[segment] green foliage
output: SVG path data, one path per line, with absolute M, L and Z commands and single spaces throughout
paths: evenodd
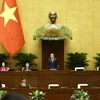
M 0 66 L 2 66 L 2 62 L 5 62 L 5 64 L 9 64 L 8 63 L 6 60 L 10 57 L 4 53 L 0 53 Z
M 36 91 L 31 92 L 33 93 L 29 93 L 30 95 L 29 100 L 45 100 L 45 98 L 44 97 L 46 93 L 42 92 L 43 91 L 36 90 Z
M 71 30 L 64 26 L 62 26 L 59 28 L 48 28 L 44 26 L 39 28 L 35 31 L 35 35 L 33 36 L 33 40 L 39 39 L 46 40 L 63 40 L 67 38 L 72 39 L 72 34 Z
M 0 90 L 0 100 L 1 100 L 1 99 L 7 92 L 8 91 Z
M 35 54 L 29 53 L 17 53 L 17 55 L 12 57 L 14 58 L 13 59 L 18 61 L 15 66 L 20 66 L 25 67 L 25 64 L 28 63 L 31 65 L 29 66 L 35 65 L 37 64 L 33 63 L 33 60 L 38 58 Z
M 85 53 L 81 53 L 75 52 L 77 53 L 68 53 L 67 56 L 69 56 L 65 59 L 67 59 L 67 63 L 66 61 L 67 66 L 69 69 L 74 70 L 75 67 L 84 67 L 90 65 L 88 64 L 89 60 L 87 60 L 87 55 L 89 54 Z
M 87 92 L 86 92 L 82 90 L 75 90 L 73 94 L 71 95 L 75 97 L 72 97 L 76 99 L 74 100 L 90 100 L 90 97 Z
M 96 60 L 95 64 L 95 67 L 100 67 L 100 53 L 97 53 L 96 56 L 92 57 Z

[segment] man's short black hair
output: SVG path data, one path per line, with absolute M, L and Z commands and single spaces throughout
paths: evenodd
M 25 80 L 27 79 L 25 78 L 23 77 L 22 80 L 26 79 Z
M 8 93 L 4 95 L 1 99 L 2 100 L 29 100 L 27 98 L 19 94 L 13 93 Z

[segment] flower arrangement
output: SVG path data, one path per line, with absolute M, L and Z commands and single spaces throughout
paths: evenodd
M 36 90 L 36 91 L 31 92 L 33 93 L 29 93 L 30 95 L 29 100 L 45 100 L 45 98 L 44 97 L 46 93 L 42 92 L 43 91 Z
M 1 99 L 7 92 L 8 91 L 0 90 L 0 100 L 1 100 Z
M 90 97 L 87 92 L 86 92 L 82 90 L 75 90 L 70 99 L 71 100 L 90 100 Z
M 47 26 L 43 26 L 39 28 L 35 31 L 35 35 L 33 36 L 33 40 L 39 39 L 46 40 L 63 40 L 67 38 L 72 39 L 72 34 L 71 30 L 64 26 L 58 25 L 53 24 L 53 25 L 48 26 L 50 25 Z M 53 26 L 53 27 L 52 28 L 52 26 Z M 60 27 L 59 28 L 59 26 L 60 26 Z

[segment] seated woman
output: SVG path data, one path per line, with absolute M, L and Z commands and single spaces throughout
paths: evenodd
M 25 67 L 22 68 L 22 71 L 31 71 L 31 69 L 29 63 L 26 63 Z
M 24 87 L 29 88 L 30 86 L 27 82 L 26 78 L 22 78 L 22 81 L 20 85 L 18 86 L 20 87 Z
M 4 62 L 2 62 L 2 66 L 0 67 L 0 71 L 8 71 L 9 69 L 10 68 L 6 67 Z

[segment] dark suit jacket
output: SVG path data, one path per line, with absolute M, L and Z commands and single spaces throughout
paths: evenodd
M 26 86 L 22 86 L 22 82 L 19 86 L 21 88 L 29 88 L 31 86 L 27 83 L 26 82 Z
M 26 67 L 24 67 L 23 71 L 27 70 L 26 69 Z M 32 69 L 31 70 L 30 66 L 28 70 L 31 71 Z
M 2 88 L 2 84 L 0 84 L 0 88 Z
M 48 61 L 48 69 L 58 69 L 58 65 L 57 58 L 54 58 L 54 61 L 52 63 L 51 58 L 49 58 Z

